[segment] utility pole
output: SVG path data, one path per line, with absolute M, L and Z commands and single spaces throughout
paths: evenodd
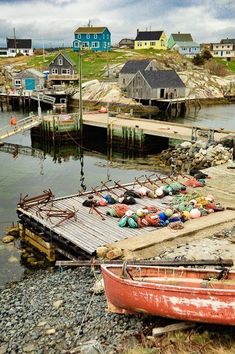
M 43 51 L 43 64 L 45 61 L 45 52 L 44 39 L 42 39 Z
M 80 93 L 79 100 L 79 117 L 80 133 L 80 137 L 82 141 L 83 135 L 83 113 L 82 96 L 82 55 L 79 51 L 79 95 Z M 80 49 L 81 51 L 81 48 Z
M 16 35 L 15 28 L 13 28 L 14 44 L 15 52 L 17 55 L 17 48 L 16 39 Z

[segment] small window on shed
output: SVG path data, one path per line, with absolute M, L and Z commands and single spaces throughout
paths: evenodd
M 15 79 L 15 86 L 21 86 L 21 80 L 19 79 Z

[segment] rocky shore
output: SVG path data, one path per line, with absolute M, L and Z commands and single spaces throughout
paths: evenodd
M 223 164 L 227 162 L 232 159 L 232 148 L 221 145 L 223 144 L 214 143 L 208 146 L 206 142 L 199 140 L 195 142 L 184 142 L 175 146 L 174 148 L 169 149 L 162 152 L 160 158 L 166 165 L 170 165 L 178 169 L 188 170 L 192 167 L 201 168 L 205 168 L 209 167 Z
M 137 339 L 141 334 L 150 335 L 152 328 L 174 322 L 173 320 L 141 316 L 128 316 L 106 313 L 106 301 L 102 288 L 94 287 L 95 282 L 99 282 L 101 278 L 100 271 L 86 268 L 66 269 L 54 269 L 40 270 L 28 274 L 19 282 L 9 284 L 0 294 L 0 317 L 1 321 L 0 344 L 0 353 L 29 353 L 46 354 L 69 353 L 106 353 L 111 354 L 124 352 L 123 348 L 137 343 Z M 193 240 L 189 243 L 179 245 L 171 249 L 166 249 L 163 253 L 156 255 L 158 259 L 177 259 L 234 258 L 235 248 L 235 226 L 212 235 L 202 240 Z M 231 345 L 235 345 L 234 341 L 231 337 Z

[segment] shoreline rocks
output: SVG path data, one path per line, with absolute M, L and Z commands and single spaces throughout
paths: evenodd
M 192 167 L 201 168 L 199 169 L 223 164 L 227 162 L 232 159 L 232 149 L 226 147 L 219 143 L 214 143 L 208 146 L 206 142 L 200 140 L 192 143 L 186 141 L 182 143 L 177 145 L 174 149 L 171 148 L 162 152 L 161 156 L 162 162 L 163 160 L 166 165 L 170 165 L 174 168 L 182 170 L 188 170 Z

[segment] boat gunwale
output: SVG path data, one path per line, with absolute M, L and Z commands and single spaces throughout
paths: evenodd
M 131 287 L 140 287 L 150 289 L 154 289 L 158 291 L 166 291 L 188 293 L 196 293 L 204 295 L 234 296 L 234 304 L 235 302 L 235 290 L 227 289 L 221 289 L 192 287 L 182 286 L 163 284 L 152 283 L 145 281 L 139 281 L 126 278 L 122 278 L 119 276 L 111 272 L 108 268 L 121 268 L 120 265 L 101 265 L 101 271 L 103 275 L 103 270 L 110 277 L 114 280 L 124 285 Z M 186 269 L 190 271 L 193 270 L 196 274 L 196 272 L 207 273 L 209 271 L 220 274 L 220 271 L 214 270 L 197 269 Z M 138 268 L 156 268 L 165 269 L 166 267 L 156 266 L 139 266 L 138 264 Z M 173 267 L 168 267 L 166 268 L 172 270 L 177 270 Z M 231 272 L 235 275 L 235 270 Z M 132 266 L 134 265 L 129 265 Z

